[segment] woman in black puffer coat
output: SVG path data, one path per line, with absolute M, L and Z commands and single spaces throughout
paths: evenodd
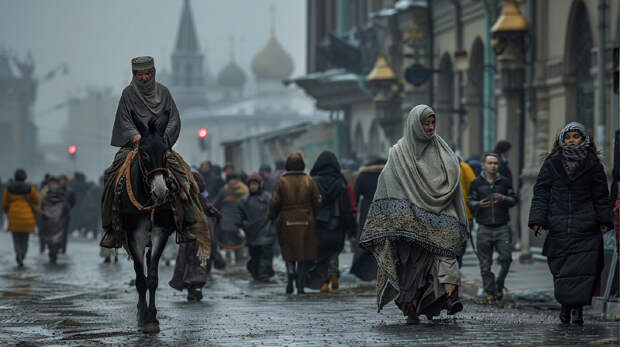
M 538 176 L 531 205 L 528 224 L 537 234 L 544 229 L 549 231 L 542 250 L 554 278 L 555 297 L 562 306 L 560 320 L 566 324 L 572 319 L 573 324 L 583 324 L 582 307 L 591 304 L 592 297 L 599 283 L 601 271 L 603 267 L 603 249 L 602 234 L 612 228 L 612 206 L 609 196 L 606 175 L 597 154 L 595 145 L 586 134 L 585 129 L 580 123 L 572 122 L 563 128 L 550 155 L 546 159 Z

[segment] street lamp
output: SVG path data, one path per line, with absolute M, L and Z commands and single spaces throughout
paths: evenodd
M 377 120 L 383 129 L 386 136 L 393 145 L 402 135 L 402 120 L 401 113 L 402 97 L 401 95 L 403 84 L 399 82 L 394 72 L 383 56 L 379 56 L 373 69 L 366 78 L 366 83 L 374 94 L 373 100 L 375 104 L 377 115 Z
M 502 93 L 506 99 L 507 120 L 518 119 L 518 192 L 523 197 L 521 175 L 524 165 L 525 108 L 525 92 L 524 88 L 525 78 L 525 53 L 528 47 L 529 26 L 514 0 L 506 0 L 502 9 L 501 15 L 491 29 L 492 39 L 491 45 L 500 63 Z M 523 228 L 521 208 L 523 204 L 520 198 L 517 213 L 517 224 L 521 237 L 520 261 L 525 262 L 531 261 L 532 256 L 530 252 L 529 231 L 527 227 Z

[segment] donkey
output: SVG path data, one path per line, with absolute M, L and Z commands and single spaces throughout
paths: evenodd
M 138 325 L 142 327 L 145 333 L 154 333 L 159 332 L 159 323 L 156 317 L 155 295 L 158 284 L 158 263 L 169 236 L 176 228 L 172 202 L 166 180 L 169 171 L 166 170 L 166 154 L 170 149 L 163 138 L 168 119 L 165 114 L 160 115 L 156 121 L 151 121 L 147 128 L 131 114 L 142 137 L 135 152 L 130 168 L 130 174 L 123 177 L 117 186 L 117 201 L 120 230 L 122 237 L 126 237 L 128 249 L 132 259 L 136 276 L 135 285 L 138 292 L 137 317 Z M 146 296 L 147 288 L 149 293 L 149 300 L 147 305 Z M 145 276 L 145 264 L 147 271 Z

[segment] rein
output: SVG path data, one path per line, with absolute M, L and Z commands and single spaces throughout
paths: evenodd
M 133 206 L 140 212 L 144 212 L 146 211 L 151 213 L 151 218 L 152 220 L 155 209 L 161 205 L 161 203 L 155 203 L 149 206 L 142 205 L 136 198 L 132 187 L 130 171 L 133 160 L 137 155 L 139 167 L 144 179 L 145 183 L 149 176 L 157 172 L 163 172 L 170 177 L 174 177 L 167 168 L 157 168 L 153 170 L 145 172 L 143 166 L 141 157 L 139 154 L 139 148 L 137 147 L 129 153 L 123 165 L 119 171 L 119 175 L 116 180 L 117 186 L 119 181 L 123 177 L 125 177 L 126 188 L 128 197 Z

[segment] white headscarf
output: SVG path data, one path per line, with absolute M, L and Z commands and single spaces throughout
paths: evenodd
M 460 167 L 458 158 L 445 141 L 435 133 L 431 137 L 424 132 L 423 123 L 431 116 L 436 116 L 432 108 L 426 105 L 418 105 L 411 110 L 406 121 L 405 135 L 390 150 L 388 161 L 380 176 L 377 190 L 373 200 L 390 198 L 395 199 L 405 199 L 427 211 L 457 218 L 462 223 L 467 225 L 462 194 L 460 187 Z

